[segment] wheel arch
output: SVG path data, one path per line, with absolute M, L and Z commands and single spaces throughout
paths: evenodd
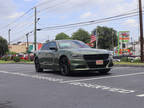
M 65 55 L 61 55 L 59 58 L 59 62 L 60 64 L 60 60 L 65 57 L 68 59 L 69 58 Z

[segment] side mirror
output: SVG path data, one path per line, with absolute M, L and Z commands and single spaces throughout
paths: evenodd
M 51 47 L 48 49 L 57 51 L 57 48 L 55 47 Z

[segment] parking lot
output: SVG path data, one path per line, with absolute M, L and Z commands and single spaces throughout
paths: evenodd
M 144 72 L 143 67 L 115 67 L 111 70 L 109 74 L 105 75 L 102 75 L 97 72 L 85 72 L 81 73 L 79 72 L 75 73 L 70 76 L 62 76 L 57 72 L 53 72 L 49 70 L 45 70 L 45 72 L 41 73 L 35 73 L 34 65 L 30 64 L 0 64 L 0 108 L 144 108 Z

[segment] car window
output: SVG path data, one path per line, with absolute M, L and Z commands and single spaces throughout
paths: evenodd
M 56 44 L 56 42 L 49 42 L 48 46 L 50 47 L 48 48 L 53 47 L 57 47 Z
M 59 47 L 62 49 L 66 48 L 70 48 L 71 47 L 71 43 L 63 43 L 59 44 Z
M 73 41 L 67 40 L 69 41 L 65 40 L 61 40 L 60 42 L 59 40 L 59 44 L 58 42 L 60 49 L 64 49 L 77 48 L 91 48 L 89 46 L 84 43 L 80 41 L 71 40 Z
M 48 42 L 50 43 L 46 43 L 42 46 L 41 50 L 49 50 L 50 47 L 56 47 L 56 42 Z
M 48 44 L 49 43 L 45 43 L 42 47 L 41 50 L 48 50 L 49 49 Z

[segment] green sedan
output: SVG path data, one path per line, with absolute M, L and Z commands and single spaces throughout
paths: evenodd
M 112 55 L 109 51 L 105 50 L 99 49 L 90 48 L 89 46 L 82 42 L 77 40 L 57 40 L 53 41 L 50 41 L 44 44 L 43 45 L 41 49 L 35 53 L 35 60 L 34 58 L 36 72 L 42 72 L 44 68 L 45 69 L 52 69 L 55 71 L 60 71 L 62 75 L 68 75 L 72 72 L 77 71 L 85 71 L 83 70 L 92 71 L 98 71 L 102 73 L 108 73 L 111 69 L 113 65 L 112 59 Z

